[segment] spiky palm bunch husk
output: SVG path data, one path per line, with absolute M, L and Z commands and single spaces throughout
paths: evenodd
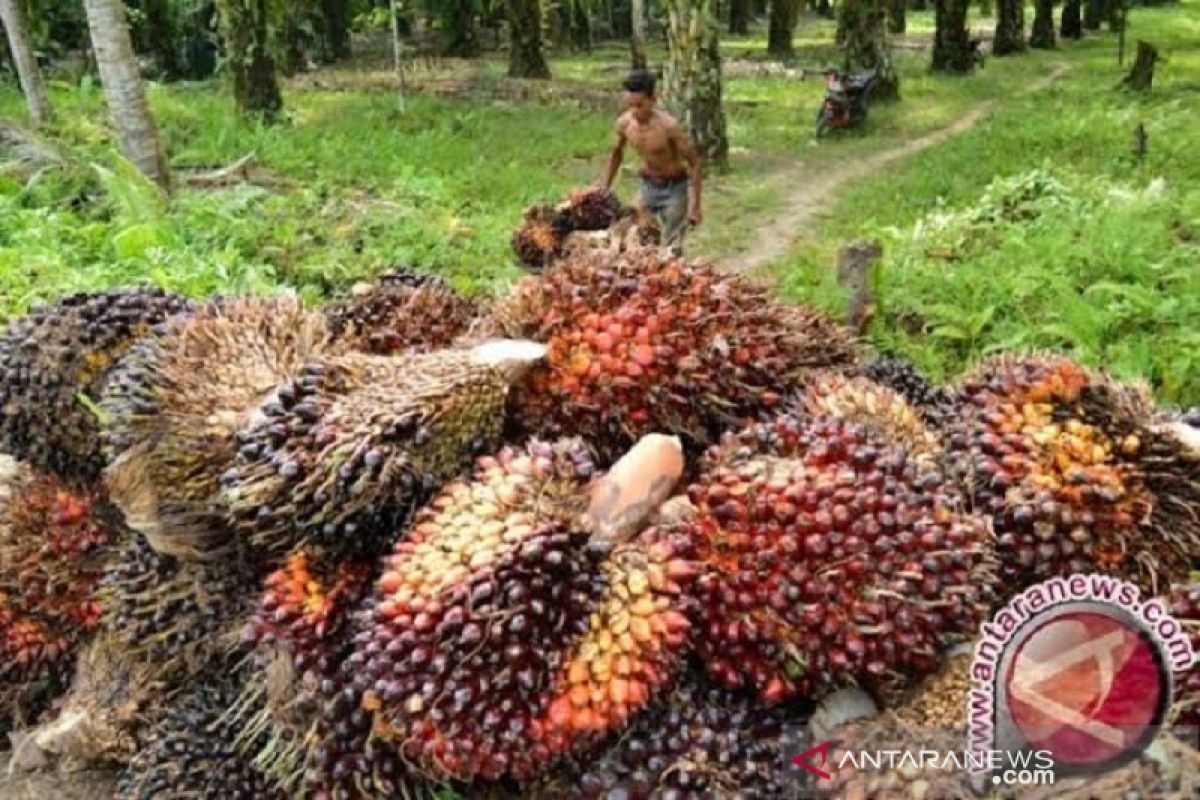
M 191 307 L 188 300 L 148 287 L 71 295 L 34 309 L 28 316 L 14 320 L 0 336 L 0 449 L 76 484 L 96 481 L 103 466 L 97 418 L 86 402 L 100 398 L 112 367 L 138 339 L 147 334 L 155 324 Z
M 236 434 L 280 383 L 293 377 L 303 364 L 333 348 L 323 317 L 305 309 L 292 294 L 266 298 L 243 298 L 213 301 L 191 315 L 174 318 L 132 349 L 110 380 L 101 405 L 105 413 L 104 444 L 110 463 L 105 472 L 106 485 L 115 504 L 122 509 L 130 526 L 142 534 L 160 552 L 192 560 L 219 558 L 228 547 L 231 536 L 221 501 L 220 477 L 232 466 L 238 450 Z
M 226 717 L 226 712 L 236 697 L 238 689 L 235 676 L 228 676 L 197 682 L 188 693 L 175 700 L 165 715 L 150 730 L 144 745 L 118 779 L 117 800 L 150 800 L 154 798 L 169 797 L 181 800 L 208 800 L 212 798 L 228 798 L 232 800 L 268 800 L 286 797 L 284 793 L 274 788 L 269 778 L 238 752 L 233 743 L 239 731 Z
M 345 554 L 372 555 L 382 551 L 417 503 L 469 466 L 471 459 L 499 443 L 510 377 L 500 370 L 477 362 L 469 351 L 445 350 L 411 357 L 391 357 L 352 353 L 311 362 L 259 409 L 259 421 L 240 435 L 241 446 L 235 465 L 224 477 L 224 499 L 234 524 L 257 546 L 281 553 L 305 544 Z
M 190 562 L 157 552 L 143 536 L 133 534 L 120 549 L 101 581 L 100 597 L 103 609 L 103 626 L 108 635 L 134 657 L 152 663 L 165 673 L 186 677 L 199 674 L 214 663 L 238 652 L 240 630 L 251 608 L 262 567 L 258 560 L 242 550 L 231 551 L 228 558 L 215 562 Z
M 400 265 L 396 265 L 376 274 L 366 285 L 382 289 L 404 287 L 412 288 L 431 287 L 438 288 L 449 291 L 452 287 L 445 279 L 438 275 L 421 271 L 411 267 Z
M 565 238 L 571 230 L 571 222 L 569 214 L 545 205 L 530 207 L 525 213 L 521 224 L 513 233 L 511 241 L 513 250 L 519 262 L 532 271 L 539 272 L 550 266 L 562 253 Z
M 426 352 L 450 346 L 466 332 L 481 312 L 478 302 L 455 292 L 444 284 L 430 282 L 415 286 L 393 283 L 369 285 L 348 298 L 328 304 L 323 309 L 330 328 L 337 339 L 360 351 L 381 355 L 409 352 Z
M 572 190 L 563 208 L 568 216 L 570 229 L 577 231 L 593 231 L 607 229 L 621 216 L 623 210 L 614 193 L 609 189 L 597 186 L 592 186 Z
M 1176 673 L 1174 703 L 1172 710 L 1173 724 L 1193 728 L 1192 737 L 1200 735 L 1200 581 L 1186 585 L 1181 585 L 1174 588 L 1167 598 L 1171 615 L 1183 625 L 1193 650 L 1194 660 L 1191 668 L 1182 673 Z
M 961 512 L 959 497 L 941 475 L 861 428 L 827 416 L 804 422 L 785 415 L 727 436 L 707 454 L 700 476 L 687 491 L 698 512 L 683 523 L 699 549 L 703 573 L 700 583 L 697 649 L 712 677 L 731 687 L 749 686 L 767 703 L 820 691 L 845 682 L 889 682 L 897 674 L 913 676 L 932 669 L 942 648 L 975 630 L 991 601 L 992 542 L 984 521 Z
M 322 766 L 318 786 L 329 792 L 337 782 L 333 772 L 363 757 L 366 738 L 436 778 L 528 778 L 547 768 L 557 756 L 593 744 L 643 706 L 672 675 L 688 631 L 686 586 L 694 575 L 684 540 L 660 531 L 648 531 L 630 541 L 614 544 L 593 539 L 580 522 L 594 468 L 582 441 L 566 440 L 553 444 L 538 442 L 480 459 L 474 480 L 449 486 L 419 516 L 386 563 L 368 613 L 362 620 L 343 679 L 358 707 L 369 712 L 352 732 L 336 728 L 347 712 L 337 706 L 345 689 L 333 684 L 323 722 L 323 740 L 314 759 Z
M 0 724 L 28 722 L 37 715 L 43 704 L 67 683 L 76 648 L 99 627 L 100 617 L 97 589 L 109 549 L 119 532 L 115 520 L 98 497 L 88 491 L 71 489 L 57 477 L 39 473 L 31 467 L 0 456 Z
M 801 415 L 837 417 L 853 425 L 861 425 L 879 438 L 905 447 L 910 454 L 931 464 L 936 464 L 943 455 L 944 449 L 941 439 L 935 429 L 922 418 L 920 411 L 896 391 L 864 377 L 850 377 L 836 373 L 820 374 L 802 391 L 797 404 Z
M 921 413 L 928 423 L 936 425 L 945 421 L 947 415 L 952 414 L 955 402 L 954 393 L 947 388 L 933 383 L 916 369 L 911 363 L 897 357 L 884 355 L 875 357 L 862 364 L 857 373 L 900 394 Z
M 764 708 L 745 696 L 707 683 L 699 674 L 688 673 L 671 691 L 662 693 L 600 756 L 555 775 L 536 796 L 569 800 L 700 798 L 738 798 L 762 800 L 796 797 L 803 782 L 802 772 L 788 763 L 791 757 L 805 748 L 800 744 L 799 727 L 782 709 Z
M 1065 357 L 1001 355 L 983 362 L 960 381 L 961 411 L 949 429 L 948 445 L 954 454 L 955 469 L 979 512 L 990 516 L 998 538 L 1002 583 L 1012 592 L 1049 577 L 1074 572 L 1101 572 L 1123 576 L 1156 593 L 1166 590 L 1173 581 L 1184 580 L 1200 551 L 1200 444 L 1181 435 L 1182 423 L 1157 412 L 1144 385 L 1122 385 Z
M 947 660 L 939 670 L 906 693 L 897 706 L 878 715 L 844 725 L 834 735 L 826 769 L 834 774 L 830 780 L 818 782 L 819 796 L 844 800 L 917 800 L 955 800 L 975 796 L 966 771 L 919 766 L 899 760 L 898 765 L 877 771 L 861 770 L 850 764 L 838 770 L 846 752 L 896 750 L 903 754 L 932 750 L 939 752 L 961 752 L 966 735 L 968 697 L 971 689 L 970 669 L 973 657 L 971 653 L 962 653 Z
M 515 395 L 514 420 L 521 429 L 541 436 L 580 435 L 597 445 L 606 461 L 648 432 L 665 432 L 683 435 L 692 446 L 708 444 L 716 434 L 742 418 L 773 407 L 810 369 L 850 365 L 856 360 L 859 346 L 848 331 L 814 310 L 775 303 L 764 288 L 706 266 L 667 258 L 658 251 L 644 250 L 615 257 L 587 254 L 562 262 L 542 276 L 525 279 L 497 303 L 488 325 L 505 333 L 546 342 L 550 348 L 545 366 L 534 370 Z
M 375 570 L 369 561 L 330 562 L 306 551 L 297 551 L 265 579 L 259 602 L 242 634 L 244 644 L 252 650 L 251 669 L 233 715 L 239 726 L 236 745 L 282 789 L 294 795 L 304 774 L 305 738 L 314 722 L 321 681 L 336 675 L 349 647 L 349 622 L 351 614 L 369 590 Z

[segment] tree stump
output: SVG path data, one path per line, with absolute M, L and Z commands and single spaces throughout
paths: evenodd
M 874 266 L 881 260 L 883 252 L 881 243 L 876 240 L 861 240 L 850 243 L 839 250 L 837 261 L 837 280 L 839 285 L 849 292 L 849 305 L 847 315 L 847 325 L 860 334 L 864 332 L 874 313 L 874 300 L 871 285 L 871 277 Z
M 1123 82 L 1126 87 L 1136 91 L 1149 92 L 1152 86 L 1154 67 L 1159 55 L 1155 46 L 1140 39 L 1137 44 L 1137 49 L 1135 61 L 1129 73 L 1125 78 Z

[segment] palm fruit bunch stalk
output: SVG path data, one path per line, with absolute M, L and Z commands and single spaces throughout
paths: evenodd
M 156 324 L 190 307 L 189 301 L 150 287 L 71 295 L 34 309 L 31 313 L 12 322 L 0 337 L 0 449 L 76 484 L 96 481 L 103 467 L 98 422 L 87 402 L 100 398 L 113 365 Z
M 115 522 L 95 494 L 70 488 L 59 479 L 5 457 L 0 457 L 0 724 L 6 725 L 30 721 L 50 698 L 67 684 L 76 648 L 99 627 L 100 617 L 97 589 L 106 556 L 116 534 Z
M 350 615 L 370 589 L 374 571 L 372 562 L 358 561 L 327 562 L 302 549 L 290 555 L 282 565 L 265 579 L 261 596 L 251 618 L 242 632 L 243 642 L 253 655 L 247 683 L 237 702 L 239 730 L 236 741 L 243 753 L 284 789 L 294 794 L 303 775 L 306 734 L 315 720 L 315 705 L 321 682 L 336 675 L 342 659 L 348 654 Z
M 992 542 L 985 521 L 962 512 L 959 496 L 942 474 L 864 428 L 829 416 L 806 420 L 783 415 L 725 436 L 708 454 L 688 494 L 697 511 L 682 524 L 698 547 L 703 573 L 700 581 L 697 650 L 712 677 L 731 688 L 750 687 L 763 701 L 774 702 L 854 682 L 881 689 L 894 681 L 933 670 L 942 649 L 974 631 L 991 603 Z
M 144 745 L 118 779 L 116 800 L 150 800 L 163 797 L 200 800 L 211 798 L 228 798 L 232 800 L 270 800 L 287 796 L 274 788 L 268 778 L 237 751 L 233 743 L 238 730 L 224 714 L 237 696 L 237 681 L 231 676 L 198 682 L 184 695 L 177 700 L 151 730 Z
M 443 350 L 411 356 L 380 356 L 352 353 L 317 359 L 304 366 L 293 380 L 284 382 L 258 410 L 256 422 L 239 433 L 240 449 L 234 464 L 222 478 L 225 504 L 233 522 L 255 546 L 283 554 L 305 544 L 341 555 L 374 555 L 383 550 L 416 505 L 445 482 L 468 468 L 473 457 L 493 448 L 500 440 L 509 385 L 544 354 L 545 347 L 532 342 L 493 341 L 471 349 Z
M 192 560 L 219 557 L 231 538 L 222 507 L 220 477 L 232 466 L 238 451 L 237 433 L 283 380 L 291 379 L 305 363 L 331 349 L 323 316 L 304 309 L 296 297 L 282 294 L 276 297 L 224 299 L 211 302 L 192 314 L 175 317 L 133 348 L 112 376 L 103 398 L 105 451 L 110 461 L 104 475 L 111 499 L 124 512 L 127 522 L 161 553 Z
M 861 376 L 889 388 L 903 396 L 929 423 L 936 426 L 944 422 L 948 415 L 954 414 L 954 395 L 948 388 L 934 384 L 909 362 L 894 356 L 881 355 L 866 361 L 857 372 Z
M 416 285 L 387 281 L 380 283 L 358 285 L 350 297 L 327 304 L 323 309 L 333 336 L 360 351 L 382 355 L 404 352 L 426 352 L 450 346 L 465 333 L 481 311 L 477 302 L 456 292 L 441 282 L 428 282 Z
M 622 725 L 671 680 L 687 640 L 688 587 L 696 571 L 687 558 L 686 541 L 658 530 L 638 531 L 639 523 L 626 515 L 643 515 L 656 503 L 600 496 L 600 512 L 588 495 L 594 466 L 581 440 L 533 441 L 522 448 L 507 447 L 494 457 L 480 458 L 473 480 L 451 484 L 420 513 L 385 565 L 340 682 L 332 684 L 311 764 L 310 788 L 333 793 L 352 775 L 377 772 L 374 756 L 382 745 L 419 772 L 440 779 L 528 779 L 549 768 L 557 757 L 592 746 Z M 631 525 L 610 537 L 609 523 L 623 518 Z M 681 458 L 661 473 L 679 478 Z M 639 458 L 654 447 L 631 451 L 630 458 Z
M 530 270 L 537 272 L 545 269 L 562 254 L 565 238 L 571 230 L 570 214 L 547 205 L 538 205 L 530 208 L 525 212 L 522 222 L 512 235 L 511 244 L 518 261 Z
M 157 552 L 142 535 L 133 535 L 123 544 L 101 581 L 100 597 L 103 608 L 103 627 L 109 636 L 135 658 L 154 663 L 165 674 L 193 676 L 238 652 L 240 630 L 254 602 L 253 592 L 263 568 L 251 554 L 235 548 L 221 561 L 188 561 Z
M 1175 675 L 1175 693 L 1172 711 L 1173 724 L 1192 728 L 1191 737 L 1200 736 L 1200 581 L 1186 585 L 1176 586 L 1168 596 L 1170 615 L 1184 626 L 1192 647 L 1194 658 L 1191 668 Z
M 840 768 L 847 752 L 895 751 L 900 754 L 915 754 L 925 751 L 961 753 L 966 734 L 968 697 L 971 689 L 970 671 L 972 652 L 961 652 L 948 658 L 939 671 L 908 691 L 894 708 L 871 717 L 846 724 L 834 732 L 826 766 L 833 778 L 818 784 L 819 796 L 844 800 L 955 800 L 975 796 L 968 771 L 957 769 L 953 763 L 921 764 L 902 756 L 879 771 L 856 769 L 850 761 Z
M 827 416 L 841 419 L 853 425 L 860 425 L 879 438 L 903 446 L 915 457 L 934 465 L 943 455 L 943 445 L 937 431 L 925 421 L 918 408 L 913 405 L 900 393 L 865 377 L 828 373 L 813 378 L 800 394 L 796 410 L 800 416 Z
M 800 728 L 783 708 L 765 708 L 744 695 L 707 683 L 699 673 L 689 671 L 671 691 L 661 693 L 606 750 L 595 758 L 563 769 L 542 784 L 534 796 L 567 800 L 630 800 L 735 797 L 747 800 L 776 800 L 799 796 L 803 772 L 789 763 L 790 758 L 804 749 L 800 742 Z
M 1002 355 L 986 360 L 964 377 L 957 388 L 963 402 L 947 438 L 957 473 L 969 492 L 975 508 L 990 517 L 997 536 L 1003 584 L 1013 591 L 1055 575 L 1077 572 L 1101 572 L 1123 576 L 1155 594 L 1168 590 L 1172 582 L 1185 580 L 1200 551 L 1200 433 L 1174 416 L 1156 409 L 1145 386 L 1120 384 L 1065 357 Z
M 598 186 L 573 189 L 563 207 L 568 216 L 570 229 L 576 231 L 594 231 L 608 229 L 622 215 L 622 207 L 614 194 L 610 189 Z
M 546 438 L 578 434 L 596 445 L 606 463 L 643 434 L 657 431 L 682 435 L 693 448 L 707 444 L 731 425 L 781 404 L 782 397 L 814 368 L 850 366 L 857 359 L 858 345 L 850 333 L 818 311 L 776 303 L 764 288 L 708 266 L 667 258 L 659 250 L 641 250 L 614 257 L 586 253 L 560 263 L 540 277 L 526 278 L 498 303 L 488 324 L 509 336 L 525 336 L 549 344 L 548 362 L 519 387 L 513 418 L 520 429 Z

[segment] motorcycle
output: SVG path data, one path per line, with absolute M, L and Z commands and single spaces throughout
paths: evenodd
M 824 101 L 817 115 L 815 135 L 818 139 L 828 130 L 855 127 L 867 117 L 867 97 L 877 75 L 877 70 L 872 69 L 849 76 L 844 76 L 834 68 L 826 72 L 826 89 Z

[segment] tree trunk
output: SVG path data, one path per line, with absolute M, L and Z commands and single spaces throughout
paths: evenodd
M 830 0 L 817 0 L 817 11 L 820 16 L 827 19 L 832 19 L 835 12 Z
M 259 116 L 268 121 L 277 120 L 283 104 L 268 36 L 268 17 L 270 0 L 219 0 L 218 4 L 236 105 L 240 114 Z
M 998 0 L 995 34 L 993 41 L 992 50 L 994 56 L 1002 56 L 1025 51 L 1026 45 L 1024 34 L 1024 0 Z
M 968 10 L 969 0 L 935 0 L 935 37 L 932 58 L 932 68 L 936 71 L 965 74 L 974 70 L 975 60 L 966 23 Z
M 579 50 L 590 51 L 592 46 L 592 31 L 590 14 L 585 4 L 580 0 L 571 0 L 570 7 L 570 24 L 571 40 L 574 47 Z
M 1035 15 L 1029 41 L 1030 47 L 1040 49 L 1052 49 L 1056 47 L 1054 24 L 1054 0 L 1035 0 Z
M 279 26 L 278 43 L 280 72 L 287 77 L 293 76 L 304 68 L 306 56 L 301 27 L 305 9 L 303 3 L 285 3 L 279 10 Z
M 1065 39 L 1078 39 L 1082 38 L 1081 0 L 1065 0 L 1061 16 L 1060 36 Z
M 442 4 L 442 53 L 449 56 L 475 58 L 480 52 L 480 44 L 476 25 L 474 0 L 448 0 Z
M 987 17 L 993 15 L 993 10 L 991 0 L 979 0 L 979 12 L 981 17 Z
M 748 34 L 748 28 L 753 9 L 751 0 L 731 0 L 730 4 L 729 21 L 729 30 L 730 34 L 739 35 L 744 35 Z
M 93 50 L 108 107 L 117 129 L 122 152 L 142 172 L 166 191 L 170 190 L 170 174 L 165 152 L 148 104 L 133 48 L 122 0 L 84 0 Z
M 875 81 L 869 98 L 876 101 L 899 98 L 899 78 L 894 66 L 887 37 L 883 0 L 842 0 L 841 15 L 846 38 L 843 69 L 846 74 L 868 69 L 878 70 Z
M 407 96 L 402 49 L 400 18 L 401 14 L 398 0 L 389 0 L 389 13 L 391 24 L 391 30 L 393 61 L 393 67 L 397 85 L 397 98 L 398 110 L 402 113 L 406 112 Z
M 887 0 L 887 8 L 888 32 L 895 34 L 903 34 L 906 30 L 906 0 Z
M 183 71 L 177 47 L 178 37 L 168 0 L 142 0 L 140 7 L 145 19 L 145 50 L 153 54 L 164 79 L 169 80 L 176 80 L 182 77 Z
M 927 0 L 910 0 L 909 9 L 916 11 L 924 11 L 928 9 Z
M 728 147 L 725 116 L 722 103 L 721 59 L 719 49 L 719 24 L 715 13 L 714 0 L 665 0 L 664 5 L 667 15 L 667 34 L 669 55 L 665 72 L 666 102 L 679 116 L 682 125 L 689 133 L 698 151 L 707 163 L 722 167 L 727 163 Z
M 328 63 L 349 57 L 351 53 L 348 25 L 348 5 L 347 0 L 321 0 L 321 12 L 323 24 L 323 46 L 322 51 L 323 59 Z
M 1090 31 L 1095 31 L 1100 29 L 1104 8 L 1104 0 L 1084 0 L 1083 15 L 1083 28 Z
M 40 126 L 50 121 L 52 117 L 52 111 L 39 68 L 30 40 L 21 0 L 0 0 L 0 20 L 6 33 L 16 70 L 26 101 L 31 122 L 35 126 Z
M 1106 18 L 1110 32 L 1119 32 L 1122 24 L 1122 15 L 1124 8 L 1124 0 L 1106 0 L 1105 5 Z
M 1123 81 L 1128 88 L 1138 91 L 1149 92 L 1152 87 L 1153 74 L 1155 63 L 1159 57 L 1158 51 L 1152 44 L 1139 40 L 1137 44 L 1137 50 L 1135 60 L 1130 72 Z
M 551 73 L 542 53 L 541 32 L 541 18 L 538 0 L 506 0 L 510 30 L 510 49 L 508 75 L 515 78 L 525 78 L 548 79 Z
M 793 37 L 798 14 L 798 6 L 799 0 L 771 0 L 770 5 L 768 36 L 768 54 L 778 58 L 788 58 L 794 55 L 793 42 Z
M 646 47 L 646 21 L 645 0 L 631 0 L 631 33 L 630 37 L 631 65 L 633 69 L 643 69 L 647 66 Z

